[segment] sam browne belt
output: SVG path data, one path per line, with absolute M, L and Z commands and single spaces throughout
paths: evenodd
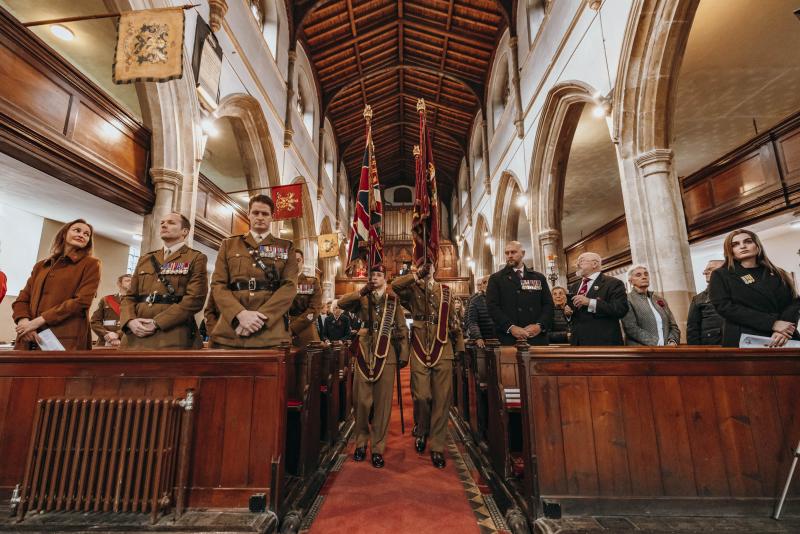
M 251 279 L 247 281 L 242 281 L 232 282 L 228 284 L 228 289 L 235 291 L 243 290 L 256 291 L 276 291 L 280 286 L 280 282 Z

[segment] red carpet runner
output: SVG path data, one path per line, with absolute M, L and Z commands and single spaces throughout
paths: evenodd
M 421 455 L 414 450 L 411 432 L 413 425 L 413 412 L 409 386 L 410 374 L 408 367 L 401 371 L 406 429 L 406 435 L 401 434 L 400 415 L 395 396 L 391 422 L 384 458 L 387 464 L 382 470 L 371 467 L 369 448 L 365 461 L 360 463 L 352 462 L 353 441 L 347 449 L 348 457 L 340 472 L 332 474 L 322 491 L 324 499 L 320 512 L 308 531 L 313 534 L 384 534 L 445 534 L 449 533 L 468 534 L 479 532 L 478 525 L 451 457 L 447 456 L 448 463 L 445 469 L 439 470 L 432 466 L 428 449 Z

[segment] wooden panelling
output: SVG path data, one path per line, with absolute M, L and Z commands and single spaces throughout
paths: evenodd
M 246 213 L 239 203 L 232 199 L 220 189 L 209 179 L 201 174 L 198 181 L 198 193 L 196 199 L 197 216 L 196 223 L 196 235 L 199 241 L 206 245 L 216 249 L 220 246 L 222 240 L 230 236 L 246 233 L 249 228 L 249 224 Z
M 701 170 L 681 180 L 683 202 L 690 242 L 722 233 L 789 209 L 800 202 L 800 113 L 789 118 L 772 129 L 747 142 Z
M 149 212 L 155 198 L 147 174 L 149 159 L 151 133 L 146 128 L 71 64 L 60 56 L 7 12 L 0 7 L 0 150 L 25 163 L 75 186 L 139 214 Z
M 585 252 L 594 252 L 600 255 L 603 261 L 603 269 L 607 270 L 616 268 L 631 263 L 630 244 L 625 216 L 622 216 L 608 223 L 577 242 L 565 248 L 568 271 L 568 277 L 571 281 L 574 276 L 575 263 L 580 255 Z
M 41 354 L 7 352 L 0 355 L 0 437 L 0 497 L 7 497 L 14 485 L 21 481 L 34 407 L 38 398 L 57 396 L 139 397 L 149 395 L 183 397 L 187 388 L 195 388 L 197 396 L 188 502 L 190 507 L 220 507 L 247 508 L 250 494 L 262 492 L 270 493 L 272 462 L 282 465 L 286 418 L 286 352 L 271 350 L 267 351 L 215 351 L 160 353 L 109 353 Z
M 769 511 L 784 479 L 800 434 L 800 350 L 763 351 L 714 348 L 702 350 L 690 348 L 658 349 L 606 348 L 551 348 L 522 353 L 518 360 L 523 398 L 526 458 L 536 459 L 526 463 L 526 475 L 539 483 L 528 492 L 562 504 L 564 515 L 614 509 L 618 515 L 633 510 L 644 513 L 713 514 L 710 503 L 723 503 L 728 511 Z M 800 482 L 795 481 L 789 497 L 800 497 Z

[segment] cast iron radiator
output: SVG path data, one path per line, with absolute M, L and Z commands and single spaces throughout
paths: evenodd
M 21 521 L 27 512 L 151 512 L 151 522 L 156 522 L 160 510 L 166 510 L 174 504 L 177 517 L 183 513 L 192 427 L 194 396 L 190 389 L 184 399 L 162 398 L 158 399 L 104 398 L 51 398 L 38 400 L 31 435 L 23 483 L 15 490 L 17 519 Z

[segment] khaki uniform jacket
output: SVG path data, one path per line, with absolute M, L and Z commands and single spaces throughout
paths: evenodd
M 296 286 L 298 269 L 292 242 L 269 235 L 258 244 L 249 232 L 242 236 L 234 236 L 223 241 L 219 251 L 212 279 L 211 289 L 215 305 L 219 312 L 219 320 L 211 335 L 212 343 L 238 348 L 258 348 L 273 347 L 290 340 L 286 317 L 297 290 Z M 267 267 L 275 269 L 275 281 L 278 285 L 277 290 L 231 290 L 227 284 L 235 282 L 248 282 L 251 278 L 258 282 L 268 281 L 265 273 L 253 260 L 247 248 L 259 250 L 259 246 L 276 247 L 280 252 L 279 256 L 261 258 Z M 259 311 L 267 317 L 264 327 L 258 332 L 249 336 L 239 336 L 234 332 L 239 323 L 235 315 L 244 310 Z
M 164 258 L 164 248 L 149 252 L 141 257 L 132 276 L 130 291 L 122 298 L 120 324 L 124 334 L 121 347 L 134 350 L 188 349 L 202 346 L 202 341 L 198 335 L 194 315 L 202 309 L 208 293 L 207 257 L 202 253 L 185 245 L 168 258 Z M 167 288 L 160 282 L 150 258 L 155 257 L 157 264 L 163 268 L 165 264 L 176 263 L 188 263 L 188 273 L 172 273 L 161 271 L 175 289 L 175 295 L 183 296 L 181 301 L 175 304 L 138 302 L 136 297 L 154 294 L 163 295 L 167 294 Z M 142 338 L 133 335 L 127 327 L 128 322 L 136 318 L 154 319 L 159 329 L 155 334 Z
M 109 295 L 100 299 L 97 308 L 91 317 L 91 330 L 98 336 L 97 345 L 104 346 L 105 342 L 104 336 L 110 332 L 120 333 L 120 316 L 107 302 L 106 298 L 112 298 L 121 306 L 121 300 L 119 295 Z
M 304 347 L 313 341 L 320 341 L 319 335 L 315 323 L 322 306 L 322 293 L 318 279 L 314 277 L 309 277 L 302 273 L 298 275 L 297 293 L 289 310 L 289 326 L 291 333 L 295 337 L 295 345 Z
M 414 316 L 429 314 L 438 314 L 442 291 L 440 282 L 433 281 L 428 292 L 428 306 L 426 311 L 425 298 L 426 294 L 424 281 L 416 281 L 414 273 L 394 278 L 391 286 L 400 299 L 401 304 Z M 465 351 L 463 336 L 452 302 L 453 298 L 451 290 L 451 301 L 449 307 L 448 327 L 449 331 L 447 341 L 442 350 L 441 359 L 454 359 L 454 353 Z M 416 334 L 424 345 L 427 331 L 427 339 L 432 341 L 436 336 L 437 324 L 422 320 L 413 319 L 411 335 Z
M 96 294 L 100 279 L 100 260 L 81 251 L 77 251 L 57 259 L 49 258 L 36 263 L 26 284 L 12 306 L 14 323 L 18 323 L 22 319 L 33 319 L 41 315 L 47 323 L 43 329 L 50 328 L 67 351 L 90 349 L 92 341 L 89 320 L 89 309 Z M 16 342 L 15 350 L 28 350 L 27 343 Z
M 382 317 L 388 289 L 379 299 L 374 292 L 368 296 L 361 296 L 358 291 L 345 295 L 337 301 L 337 305 L 344 310 L 353 312 L 357 315 L 362 325 L 358 332 L 359 341 L 362 353 L 366 358 L 374 352 L 377 336 L 373 336 L 373 332 L 378 333 L 368 326 L 370 326 L 369 308 L 371 300 L 373 307 L 373 321 L 378 324 L 379 329 Z M 399 298 L 395 311 L 394 323 L 391 334 L 391 341 L 387 356 L 386 364 L 395 365 L 398 359 L 404 362 L 408 362 L 410 351 L 409 332 Z M 399 355 L 395 350 L 399 348 Z

